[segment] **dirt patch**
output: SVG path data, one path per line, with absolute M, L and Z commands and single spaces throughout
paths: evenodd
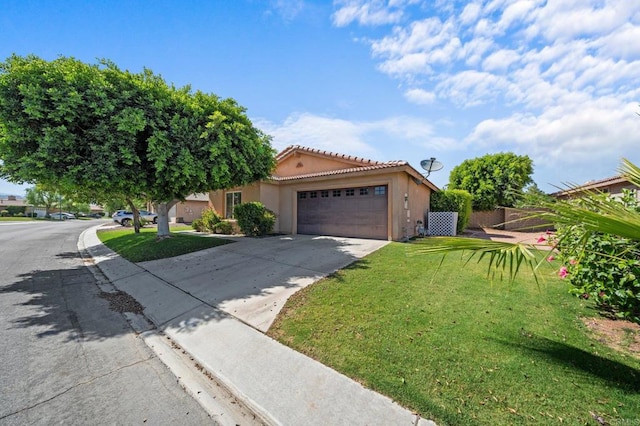
M 616 350 L 630 354 L 636 358 L 640 358 L 640 325 L 629 321 L 615 320 L 604 318 L 582 318 L 583 322 L 599 341 Z
M 113 293 L 101 292 L 98 296 L 109 301 L 109 308 L 114 311 L 121 313 L 127 312 L 131 312 L 137 314 L 141 314 L 144 309 L 142 305 L 136 301 L 133 297 L 126 293 L 122 291 L 118 291 Z

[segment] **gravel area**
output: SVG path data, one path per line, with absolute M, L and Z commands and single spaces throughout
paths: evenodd
M 118 291 L 113 293 L 103 292 L 99 294 L 100 297 L 109 301 L 109 308 L 114 311 L 121 313 L 130 312 L 137 314 L 142 314 L 144 308 L 141 304 L 136 301 L 133 297 L 126 293 L 122 291 Z

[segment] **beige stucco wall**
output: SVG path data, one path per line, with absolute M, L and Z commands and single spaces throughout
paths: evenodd
M 321 157 L 303 153 L 295 153 L 284 159 L 278 166 L 274 174 L 276 176 L 281 177 L 294 176 L 332 170 L 336 170 L 349 168 L 352 166 L 344 161 L 345 160 L 340 161 L 325 157 Z
M 249 185 L 241 187 L 236 187 L 226 190 L 210 191 L 209 196 L 210 204 L 218 214 L 224 217 L 226 210 L 226 193 L 231 192 L 241 192 L 241 202 L 261 201 L 260 196 L 260 192 L 261 182 L 256 182 Z
M 203 211 L 209 207 L 209 203 L 206 201 L 198 201 L 188 200 L 184 202 L 180 202 L 175 205 L 175 216 L 171 220 L 176 221 L 181 217 L 183 222 L 189 223 L 193 222 L 193 220 L 201 217 Z
M 260 183 L 259 200 L 268 209 L 276 213 L 276 222 L 274 226 L 274 231 L 279 233 L 280 225 L 280 193 L 278 185 L 272 183 L 266 182 Z
M 415 236 L 417 233 L 416 226 L 419 219 L 424 225 L 426 213 L 429 209 L 430 195 L 431 190 L 421 183 L 417 184 L 413 177 L 406 173 L 399 172 L 393 175 L 393 186 L 390 191 L 390 209 L 392 213 L 392 239 L 398 241 Z
M 225 213 L 226 192 L 242 191 L 242 202 L 259 201 L 278 215 L 274 231 L 287 234 L 295 234 L 297 229 L 297 192 L 304 191 L 339 189 L 343 188 L 386 185 L 388 189 L 388 239 L 398 241 L 415 236 L 418 219 L 424 222 L 429 206 L 431 189 L 422 183 L 416 184 L 414 176 L 405 171 L 397 169 L 391 173 L 379 170 L 356 172 L 345 175 L 321 176 L 297 180 L 265 182 L 256 183 L 248 186 L 210 193 L 210 200 L 213 207 L 221 214 Z M 345 168 L 345 163 L 308 156 L 300 155 L 304 166 L 317 169 L 322 167 Z M 312 171 L 301 172 L 300 168 L 295 168 L 296 162 L 286 161 L 282 165 L 292 164 L 296 174 L 306 174 Z M 283 171 L 279 166 L 278 171 Z M 405 193 L 407 197 L 405 204 Z
M 429 205 L 430 189 L 423 184 L 417 185 L 407 173 L 401 172 L 382 174 L 364 174 L 360 176 L 336 178 L 332 177 L 316 178 L 312 181 L 286 183 L 280 186 L 279 223 L 279 232 L 292 234 L 296 232 L 297 226 L 297 215 L 296 202 L 297 192 L 327 189 L 334 189 L 354 187 L 388 185 L 388 239 L 398 241 L 416 234 L 415 229 L 417 220 L 423 220 Z M 404 197 L 407 193 L 407 203 L 405 208 Z

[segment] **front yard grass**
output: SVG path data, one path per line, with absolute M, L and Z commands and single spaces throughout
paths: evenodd
M 410 244 L 392 243 L 332 276 L 296 293 L 288 302 L 270 330 L 269 335 L 379 392 L 440 425 L 537 424 L 597 424 L 596 416 L 612 424 L 637 421 L 640 416 L 640 360 L 629 354 L 617 352 L 591 337 L 580 318 L 597 316 L 589 302 L 567 294 L 568 282 L 559 280 L 549 268 L 549 278 L 538 286 L 527 271 L 514 282 L 486 280 L 486 263 L 462 262 L 459 255 L 448 255 L 440 268 L 441 255 L 408 256 Z
M 122 229 L 106 230 L 98 231 L 97 235 L 102 242 L 121 256 L 132 262 L 140 262 L 161 259 L 181 255 L 229 243 L 231 241 L 213 237 L 205 237 L 182 233 L 171 233 L 171 238 L 156 240 L 157 228 L 142 228 L 139 234 L 135 234 L 133 228 L 128 227 Z M 185 229 L 184 225 L 183 227 L 171 230 Z

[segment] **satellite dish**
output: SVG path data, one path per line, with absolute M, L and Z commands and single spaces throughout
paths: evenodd
M 435 157 L 431 157 L 430 159 L 426 159 L 421 161 L 420 164 L 423 169 L 427 172 L 425 177 L 428 177 L 432 171 L 437 171 L 442 169 L 443 168 L 443 164 L 435 159 Z

